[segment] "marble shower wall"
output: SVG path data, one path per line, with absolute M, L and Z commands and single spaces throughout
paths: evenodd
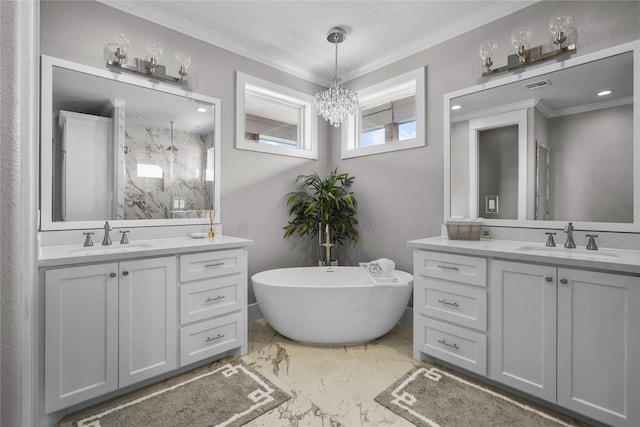
M 207 216 L 207 209 L 212 208 L 213 192 L 213 181 L 205 178 L 212 179 L 213 171 L 207 172 L 207 150 L 213 150 L 213 133 L 205 134 L 197 134 L 165 128 L 157 128 L 146 126 L 127 124 L 125 130 L 125 164 L 124 219 L 194 218 Z M 211 160 L 209 168 L 213 168 Z

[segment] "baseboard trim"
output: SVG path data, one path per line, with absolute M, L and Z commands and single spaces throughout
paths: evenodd
M 253 303 L 248 305 L 248 321 L 254 321 L 262 319 L 265 317 L 257 303 Z M 413 326 L 413 309 L 410 307 L 406 307 L 401 318 L 399 322 L 400 324 L 405 325 L 411 327 Z

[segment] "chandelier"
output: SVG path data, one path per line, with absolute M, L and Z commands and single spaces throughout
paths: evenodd
M 349 115 L 356 113 L 358 109 L 358 97 L 357 93 L 347 88 L 342 88 L 340 79 L 338 76 L 338 44 L 342 42 L 346 39 L 346 33 L 344 29 L 336 27 L 329 30 L 327 34 L 327 40 L 335 45 L 335 75 L 328 89 L 326 90 L 317 92 L 315 96 L 314 107 L 316 111 L 324 120 L 329 122 L 333 127 L 339 127 L 342 121 Z

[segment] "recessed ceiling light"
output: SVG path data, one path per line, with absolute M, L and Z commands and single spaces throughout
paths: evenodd
M 460 105 L 453 105 L 452 107 L 451 105 L 451 110 L 458 110 L 462 109 L 462 106 Z
M 611 90 L 603 90 L 599 92 L 598 91 L 597 96 L 606 96 L 611 94 L 615 91 Z
M 207 112 L 207 109 L 203 107 L 198 107 L 196 110 L 196 111 L 201 112 Z

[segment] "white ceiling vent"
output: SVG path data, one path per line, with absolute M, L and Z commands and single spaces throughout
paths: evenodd
M 545 80 L 535 81 L 537 82 L 528 83 L 524 85 L 527 89 L 531 90 L 538 89 L 549 86 L 552 83 L 547 79 L 543 79 Z

